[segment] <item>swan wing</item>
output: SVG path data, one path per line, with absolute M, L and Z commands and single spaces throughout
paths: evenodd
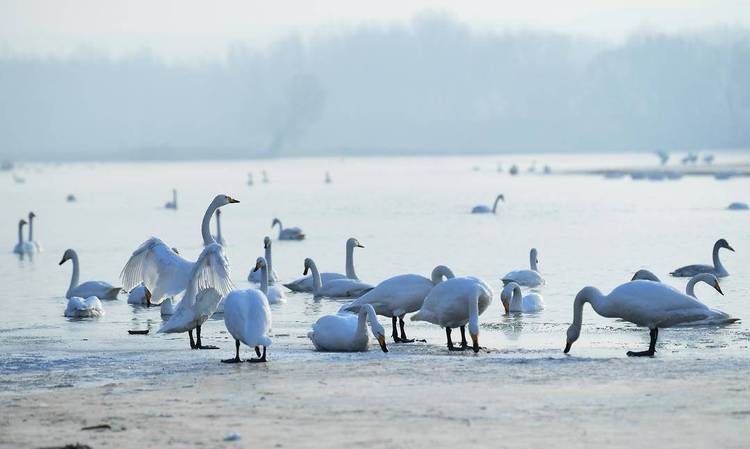
M 233 290 L 233 284 L 231 280 L 231 270 L 223 248 L 221 245 L 214 243 L 205 247 L 194 266 L 190 286 L 194 291 L 199 292 L 209 289 L 215 289 L 221 297 L 226 295 Z
M 176 253 L 160 239 L 153 237 L 142 244 L 132 255 L 121 272 L 124 290 L 129 291 L 141 283 L 152 293 L 152 302 L 159 304 L 165 296 L 174 296 L 185 290 L 194 264 Z
M 343 307 L 341 311 L 358 312 L 361 306 L 365 304 L 371 304 L 378 315 L 391 316 L 399 316 L 419 310 L 433 286 L 432 281 L 420 275 L 410 274 L 396 276 L 385 280 L 348 305 Z
M 696 264 L 694 265 L 690 265 L 679 268 L 669 274 L 675 277 L 691 277 L 698 274 L 703 273 L 709 273 L 716 274 L 716 270 L 713 266 L 707 265 Z

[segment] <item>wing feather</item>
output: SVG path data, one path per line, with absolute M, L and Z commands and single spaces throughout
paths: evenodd
M 120 276 L 125 290 L 129 291 L 141 283 L 152 293 L 152 302 L 159 303 L 165 296 L 174 296 L 186 289 L 194 263 L 184 259 L 158 238 L 152 237 L 146 241 L 136 249 L 124 267 Z

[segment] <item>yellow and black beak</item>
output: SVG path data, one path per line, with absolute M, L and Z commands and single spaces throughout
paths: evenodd
M 478 335 L 474 334 L 471 334 L 472 343 L 473 345 L 472 347 L 474 352 L 477 353 L 479 352 L 480 348 L 478 339 Z
M 255 272 L 261 269 L 261 265 L 260 263 L 256 263 L 256 265 L 253 270 L 253 272 Z
M 230 204 L 235 203 L 240 203 L 240 201 L 235 199 L 231 197 L 228 197 L 228 201 Z
M 722 290 L 721 290 L 720 286 L 718 282 L 717 281 L 714 285 L 714 288 L 722 295 L 724 295 Z
M 357 242 L 355 246 L 361 248 L 365 248 L 364 245 L 360 244 L 362 243 Z
M 565 354 L 569 353 L 570 350 L 572 346 L 572 344 L 571 342 L 567 342 L 565 347 L 564 352 Z
M 386 344 L 385 337 L 382 335 L 378 335 L 377 339 L 383 352 L 387 353 L 388 351 Z

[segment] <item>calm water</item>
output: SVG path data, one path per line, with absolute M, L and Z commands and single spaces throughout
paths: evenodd
M 354 235 L 367 247 L 354 253 L 359 277 L 374 284 L 392 275 L 410 272 L 427 275 L 436 264 L 448 264 L 458 275 L 471 274 L 488 280 L 497 292 L 494 303 L 482 316 L 481 343 L 493 351 L 482 358 L 572 360 L 561 354 L 576 292 L 588 284 L 606 292 L 625 281 L 639 268 L 648 268 L 682 291 L 685 280 L 668 278 L 668 270 L 690 263 L 709 263 L 713 241 L 724 236 L 738 252 L 721 252 L 731 276 L 721 281 L 724 297 L 703 283 L 696 291 L 704 302 L 743 320 L 722 328 L 672 329 L 660 332 L 659 357 L 663 360 L 706 358 L 709 366 L 748 366 L 750 331 L 750 213 L 723 210 L 732 201 L 750 201 L 750 178 L 719 181 L 706 177 L 659 182 L 579 176 L 543 176 L 524 173 L 532 158 L 557 168 L 650 164 L 654 156 L 580 156 L 317 159 L 178 163 L 36 165 L 20 169 L 28 182 L 15 185 L 9 173 L 0 173 L 0 194 L 5 210 L 0 218 L 3 240 L 0 301 L 4 314 L 0 327 L 0 386 L 5 390 L 57 387 L 199 370 L 220 370 L 218 360 L 234 351 L 220 317 L 204 325 L 205 340 L 223 347 L 218 351 L 189 351 L 186 335 L 152 335 L 162 322 L 159 311 L 128 305 L 125 299 L 104 302 L 106 317 L 94 320 L 70 320 L 62 316 L 72 265 L 57 266 L 64 249 L 75 248 L 81 260 L 81 280 L 105 280 L 117 285 L 120 271 L 132 251 L 150 235 L 158 236 L 193 260 L 201 250 L 200 219 L 215 193 L 228 193 L 242 202 L 223 208 L 222 226 L 237 288 L 248 288 L 247 273 L 262 250 L 263 235 L 271 235 L 270 220 L 278 216 L 286 226 L 301 226 L 309 236 L 304 242 L 274 242 L 274 267 L 284 281 L 301 277 L 304 257 L 313 257 L 322 271 L 344 271 L 344 241 Z M 275 336 L 270 358 L 383 357 L 381 353 L 335 355 L 315 353 L 305 335 L 319 315 L 335 312 L 343 302 L 331 300 L 314 301 L 308 294 L 289 294 L 288 303 L 272 307 Z M 573 349 L 573 357 L 620 360 L 627 349 L 645 349 L 649 333 L 624 322 L 600 318 L 587 306 L 582 336 Z M 548 283 L 541 290 L 548 309 L 535 315 L 501 317 L 499 278 L 508 271 L 528 267 L 528 249 L 539 248 L 540 269 Z M 390 357 L 466 357 L 444 351 L 444 331 L 427 323 L 408 323 L 409 335 L 428 339 L 428 344 L 391 346 Z M 32 210 L 36 212 L 35 236 L 45 249 L 31 260 L 20 260 L 12 254 L 18 219 Z M 508 200 L 495 217 L 470 215 L 471 206 L 490 203 L 502 191 Z M 497 162 L 521 164 L 522 174 L 514 177 L 496 171 Z M 179 192 L 179 211 L 162 210 L 174 186 Z M 717 161 L 750 160 L 748 152 L 717 156 Z M 127 329 L 152 329 L 150 336 L 129 336 Z M 261 183 L 260 169 L 268 170 L 269 184 Z M 247 172 L 254 172 L 255 186 L 246 185 Z M 66 194 L 75 193 L 79 202 L 66 203 Z M 325 171 L 330 171 L 333 183 L 323 184 Z

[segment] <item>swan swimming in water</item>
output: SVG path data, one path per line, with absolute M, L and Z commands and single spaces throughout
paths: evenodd
M 34 240 L 33 231 L 33 221 L 36 216 L 34 212 L 29 212 L 28 217 L 28 223 L 29 229 L 28 235 L 28 240 L 34 247 L 34 252 L 42 252 L 42 247 L 38 241 Z
M 374 308 L 369 304 L 363 304 L 357 314 L 341 313 L 334 315 L 326 315 L 317 320 L 308 336 L 318 351 L 337 352 L 356 352 L 367 351 L 369 346 L 369 339 L 367 335 L 366 322 L 370 324 L 371 331 L 378 341 L 383 352 L 388 352 L 385 340 L 384 328 L 378 322 Z
M 175 210 L 178 208 L 177 201 L 177 189 L 172 189 L 173 197 L 172 201 L 166 202 L 164 206 L 165 209 L 170 209 Z
M 235 340 L 236 358 L 221 360 L 225 363 L 236 363 L 241 362 L 239 355 L 240 342 L 255 349 L 258 358 L 246 360 L 251 363 L 266 362 L 266 349 L 272 342 L 268 335 L 272 325 L 272 316 L 267 298 L 262 291 L 254 289 L 236 290 L 228 294 L 225 300 L 224 322 L 227 329 Z M 261 269 L 260 265 L 256 264 L 256 269 Z M 261 353 L 259 347 L 263 348 Z
M 472 339 L 472 348 L 475 353 L 480 350 L 479 341 L 479 317 L 488 307 L 492 302 L 493 294 L 484 281 L 474 277 L 456 277 L 435 285 L 425 299 L 423 305 L 419 311 L 410 317 L 412 321 L 426 321 L 440 326 L 446 329 L 447 344 L 450 351 L 458 351 L 465 350 L 468 346 L 465 335 L 465 325 L 469 325 L 469 332 Z M 451 337 L 451 328 L 460 328 L 462 339 L 460 348 L 454 346 Z
M 410 343 L 416 341 L 406 337 L 404 318 L 405 314 L 415 312 L 421 308 L 425 299 L 433 287 L 441 282 L 445 278 L 450 279 L 455 277 L 452 271 L 447 266 L 439 265 L 432 270 L 431 279 L 415 274 L 405 274 L 392 277 L 383 281 L 366 293 L 351 303 L 342 307 L 339 312 L 347 312 L 358 313 L 364 304 L 370 304 L 378 315 L 392 318 L 392 337 L 395 343 Z M 400 337 L 397 328 L 397 318 L 401 333 Z
M 138 247 L 127 262 L 121 273 L 123 287 L 127 292 L 141 283 L 150 291 L 150 302 L 158 304 L 166 297 L 173 297 L 186 290 L 195 263 L 185 259 L 158 238 L 152 237 Z M 226 195 L 217 195 L 206 210 L 202 222 L 201 229 L 204 245 L 208 245 L 214 241 L 210 233 L 209 227 L 211 218 L 217 209 L 228 204 L 238 203 L 240 202 Z M 220 278 L 219 273 L 213 273 L 214 275 L 208 278 L 209 281 Z
M 747 203 L 741 202 L 733 202 L 726 208 L 729 210 L 746 210 L 750 209 L 750 207 Z
M 259 257 L 256 262 L 256 266 L 254 271 L 261 271 L 261 276 L 260 289 L 265 295 L 269 304 L 276 304 L 285 303 L 287 299 L 283 290 L 278 286 L 269 286 L 268 275 L 268 268 L 264 257 Z
M 115 287 L 108 283 L 100 281 L 90 281 L 79 284 L 79 272 L 80 268 L 79 259 L 76 252 L 72 249 L 67 249 L 63 255 L 59 265 L 63 265 L 68 260 L 72 260 L 73 268 L 70 284 L 66 294 L 66 298 L 78 297 L 85 298 L 95 296 L 100 299 L 109 300 L 116 300 L 122 287 Z
M 272 255 L 272 239 L 268 236 L 264 236 L 264 255 L 268 270 L 268 281 L 269 285 L 275 284 L 279 279 L 278 275 L 273 268 Z M 248 276 L 248 281 L 257 283 L 261 283 L 261 278 L 262 272 L 259 270 L 252 269 Z
M 729 274 L 722 264 L 719 258 L 719 250 L 725 248 L 733 252 L 734 250 L 723 237 L 715 242 L 712 253 L 713 265 L 690 265 L 679 268 L 670 273 L 673 277 L 691 277 L 700 273 L 710 273 L 720 278 L 728 276 Z
M 14 254 L 30 254 L 35 252 L 35 248 L 32 243 L 24 240 L 23 232 L 23 228 L 27 223 L 25 219 L 20 219 L 18 226 L 18 241 L 13 250 Z
M 278 224 L 279 228 L 279 240 L 303 240 L 306 236 L 302 230 L 298 227 L 284 228 L 281 222 L 278 218 L 274 218 L 272 222 L 272 228 Z
M 69 298 L 64 315 L 65 317 L 76 318 L 94 318 L 103 316 L 105 313 L 100 300 L 95 296 L 91 296 L 85 299 L 75 296 L 70 298 Z
M 541 295 L 533 292 L 523 296 L 520 286 L 514 282 L 510 282 L 504 286 L 501 295 L 501 301 L 506 314 L 513 312 L 530 313 L 537 312 L 543 310 L 545 306 Z
M 315 263 L 312 259 L 306 258 L 304 262 L 304 270 L 303 275 L 307 275 L 308 271 L 312 271 L 313 283 L 313 292 L 314 298 L 328 297 L 331 298 L 357 298 L 361 296 L 365 293 L 373 289 L 372 285 L 361 282 L 357 280 L 345 278 L 331 280 L 325 283 L 321 283 L 321 278 Z
M 324 272 L 320 274 L 322 285 L 332 280 L 339 279 L 347 279 L 359 280 L 354 268 L 353 256 L 355 248 L 364 248 L 364 246 L 354 237 L 347 239 L 346 244 L 345 274 L 330 272 Z M 295 292 L 313 292 L 313 280 L 312 276 L 306 276 L 289 283 L 283 285 Z
M 530 287 L 537 287 L 545 284 L 545 281 L 538 271 L 538 252 L 536 248 L 532 248 L 530 251 L 530 269 L 527 269 L 512 271 L 503 276 L 502 281 L 506 286 L 509 282 L 514 282 L 521 286 Z
M 650 330 L 650 342 L 648 351 L 628 351 L 627 356 L 654 356 L 659 328 L 666 328 L 701 320 L 705 324 L 727 324 L 737 320 L 722 312 L 711 309 L 694 298 L 681 293 L 675 289 L 662 283 L 644 280 L 629 281 L 617 287 L 608 295 L 604 295 L 594 287 L 585 287 L 576 295 L 573 306 L 574 312 L 573 322 L 567 332 L 567 341 L 564 352 L 568 354 L 574 342 L 580 337 L 583 307 L 588 301 L 597 314 L 609 318 L 619 318 Z
M 471 211 L 472 214 L 495 214 L 498 204 L 500 200 L 505 201 L 503 194 L 498 194 L 491 209 L 485 205 L 479 205 L 474 207 Z

